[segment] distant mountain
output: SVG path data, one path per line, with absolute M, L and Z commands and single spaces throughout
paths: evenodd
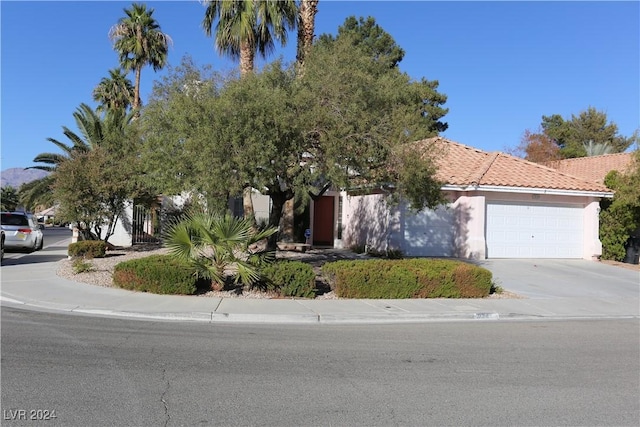
M 11 186 L 17 190 L 23 184 L 42 178 L 48 175 L 48 172 L 36 169 L 10 168 L 0 172 L 1 183 L 0 187 Z

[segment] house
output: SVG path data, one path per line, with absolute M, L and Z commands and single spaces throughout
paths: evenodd
M 35 213 L 35 215 L 39 222 L 43 222 L 46 223 L 54 219 L 56 214 L 56 211 L 58 207 L 59 206 L 55 205 L 53 206 Z
M 449 203 L 434 210 L 413 211 L 405 204 L 394 206 L 388 205 L 383 189 L 363 195 L 355 194 L 348 191 L 328 192 L 316 201 L 311 209 L 312 241 L 315 246 L 349 247 L 366 245 L 381 252 L 390 249 L 400 250 L 407 256 L 457 257 L 471 259 L 500 258 L 565 258 L 592 259 L 602 254 L 602 248 L 599 236 L 599 199 L 613 196 L 613 192 L 600 183 L 581 179 L 564 172 L 499 152 L 489 153 L 439 137 L 416 142 L 416 150 L 440 153 L 436 161 L 438 168 L 436 178 L 445 184 L 441 187 Z
M 596 156 L 584 157 L 560 160 L 546 163 L 545 165 L 557 170 L 560 172 L 578 177 L 587 181 L 603 184 L 606 176 L 609 172 L 615 170 L 621 173 L 627 172 L 631 167 L 633 160 L 633 153 L 619 153 Z

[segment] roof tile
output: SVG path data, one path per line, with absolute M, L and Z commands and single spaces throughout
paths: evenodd
M 439 137 L 418 141 L 419 149 L 429 149 L 441 154 L 436 157 L 438 169 L 435 177 L 446 184 L 463 186 L 478 185 L 563 190 L 599 192 L 611 192 L 603 184 L 585 180 L 557 170 L 500 152 L 489 153 Z
M 591 182 L 604 183 L 604 178 L 610 171 L 615 170 L 624 173 L 630 168 L 633 158 L 633 153 L 617 153 L 615 154 L 576 158 L 556 161 L 547 163 L 546 165 L 563 173 L 569 174 Z

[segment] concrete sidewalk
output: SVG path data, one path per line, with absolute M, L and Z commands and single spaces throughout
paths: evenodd
M 66 247 L 49 247 L 42 262 L 27 263 L 20 265 L 3 265 L 1 269 L 1 305 L 40 310 L 143 319 L 208 322 L 301 323 L 335 324 L 445 321 L 527 319 L 640 318 L 640 302 L 637 294 L 619 296 L 612 292 L 599 295 L 574 293 L 569 296 L 536 296 L 519 299 L 421 299 L 399 300 L 341 300 L 247 299 L 157 295 L 89 285 L 60 278 L 56 275 L 57 261 L 66 256 Z M 509 290 L 510 286 L 498 276 L 496 280 Z M 616 274 L 616 267 L 607 266 L 609 274 Z M 624 276 L 628 290 L 630 277 L 634 281 L 633 276 Z M 501 270 L 493 265 L 494 275 Z M 487 263 L 486 268 L 492 269 L 492 263 Z

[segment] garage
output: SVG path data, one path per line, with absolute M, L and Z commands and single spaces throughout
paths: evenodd
M 486 212 L 486 232 L 487 258 L 583 258 L 583 237 L 584 207 L 580 205 L 560 205 L 528 203 L 488 202 Z

